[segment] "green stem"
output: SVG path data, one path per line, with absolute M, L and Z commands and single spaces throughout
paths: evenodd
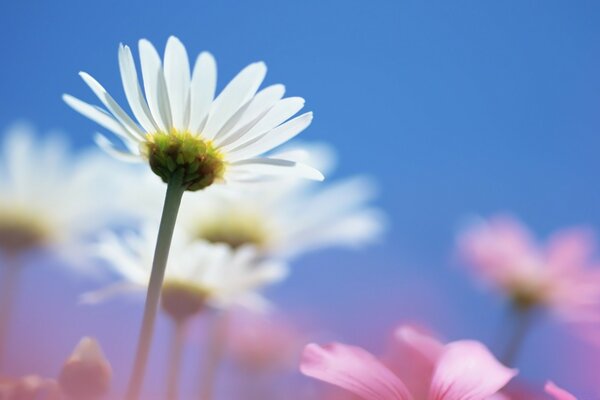
M 171 347 L 169 357 L 169 369 L 167 372 L 167 395 L 166 399 L 171 400 L 177 400 L 179 397 L 178 382 L 179 382 L 182 359 L 184 344 L 185 341 L 186 321 L 182 320 L 173 319 L 173 333 L 171 341 Z
M 182 173 L 174 173 L 168 183 L 155 251 L 145 304 L 143 317 L 134 364 L 127 391 L 126 399 L 135 400 L 139 399 L 154 331 L 154 327 L 165 270 L 174 229 L 181 200 L 185 190 L 182 184 Z
M 206 355 L 200 380 L 200 400 L 213 400 L 218 372 L 220 367 L 225 348 L 227 331 L 228 330 L 229 318 L 226 312 L 216 314 L 212 323 L 212 328 L 207 339 Z
M 535 310 L 531 308 L 521 308 L 512 306 L 510 311 L 512 322 L 512 332 L 510 335 L 501 360 L 504 364 L 510 367 L 514 366 L 517 360 L 519 354 L 522 349 L 527 335 L 532 327 L 535 318 Z

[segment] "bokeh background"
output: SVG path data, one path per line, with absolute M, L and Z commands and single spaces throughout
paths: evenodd
M 216 55 L 220 87 L 249 62 L 264 59 L 269 67 L 266 83 L 285 82 L 289 95 L 303 95 L 316 118 L 302 140 L 330 142 L 339 151 L 339 169 L 329 179 L 362 173 L 377 178 L 381 195 L 378 204 L 389 214 L 389 229 L 382 243 L 360 251 L 330 250 L 300 259 L 290 280 L 270 293 L 282 310 L 299 316 L 337 339 L 379 350 L 385 334 L 399 322 L 416 319 L 429 325 L 450 339 L 474 337 L 492 345 L 502 330 L 504 303 L 478 290 L 461 270 L 454 254 L 454 234 L 468 216 L 508 211 L 520 216 L 541 238 L 561 227 L 584 224 L 600 230 L 600 156 L 600 3 L 593 1 L 391 1 L 233 1 L 31 1 L 0 2 L 0 126 L 6 127 L 18 119 L 31 121 L 42 131 L 58 129 L 68 133 L 76 148 L 90 147 L 96 126 L 64 105 L 60 97 L 64 91 L 85 99 L 94 98 L 76 74 L 81 70 L 91 73 L 120 101 L 124 100 L 118 71 L 117 46 L 121 42 L 136 46 L 137 40 L 146 36 L 162 50 L 169 34 L 180 37 L 192 55 L 206 49 Z M 95 287 L 94 281 L 69 275 L 54 261 L 27 270 L 10 352 L 17 356 L 27 346 L 27 362 L 10 366 L 15 373 L 27 373 L 28 363 L 35 360 L 40 374 L 55 375 L 58 365 L 47 360 L 64 358 L 83 334 L 98 336 L 112 362 L 128 366 L 141 312 L 141 301 L 117 300 L 94 308 L 75 304 L 80 291 Z M 551 322 L 538 327 L 529 338 L 519 366 L 524 375 L 538 384 L 551 377 L 580 395 L 600 392 L 600 385 L 592 380 L 596 355 Z M 161 388 L 160 351 L 149 379 Z M 123 385 L 125 372 L 117 369 L 117 385 Z M 162 326 L 157 341 L 169 334 Z

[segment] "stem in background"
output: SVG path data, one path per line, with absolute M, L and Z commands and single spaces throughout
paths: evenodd
M 513 367 L 516 362 L 527 335 L 533 325 L 536 310 L 531 307 L 524 308 L 512 305 L 510 309 L 511 329 L 512 330 L 505 348 L 502 354 L 501 360 L 506 366 Z
M 165 200 L 158 235 L 144 309 L 142 324 L 139 336 L 135 359 L 127 391 L 126 400 L 139 400 L 154 331 L 154 326 L 171 242 L 179 208 L 183 194 L 185 190 L 182 184 L 183 169 L 180 173 L 174 173 L 167 185 Z
M 187 320 L 173 319 L 173 332 L 171 341 L 171 345 L 169 357 L 169 368 L 167 372 L 167 400 L 177 400 L 179 397 L 178 383 L 179 383 L 182 360 L 183 351 L 185 340 L 185 336 L 187 324 Z
M 3 368 L 6 355 L 5 353 L 12 313 L 15 301 L 18 291 L 19 280 L 21 273 L 21 266 L 16 259 L 16 256 L 10 256 L 4 268 L 2 279 L 0 282 L 0 368 Z
M 213 317 L 211 330 L 207 339 L 206 354 L 202 368 L 200 380 L 200 400 L 213 400 L 218 372 L 222 359 L 225 348 L 227 332 L 229 323 L 229 315 L 225 312 L 220 312 Z

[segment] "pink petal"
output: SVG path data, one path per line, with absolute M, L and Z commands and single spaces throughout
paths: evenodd
M 438 362 L 433 376 L 429 398 L 431 400 L 483 400 L 495 394 L 516 375 L 517 371 L 506 367 L 497 360 L 484 345 L 476 341 L 458 341 L 446 345 L 445 349 Z
M 383 361 L 403 382 L 415 398 L 420 399 L 425 399 L 429 391 L 431 379 L 435 365 L 445 346 L 432 336 L 422 329 L 409 325 L 403 325 L 395 330 L 394 335 L 394 340 Z
M 553 235 L 549 241 L 547 247 L 547 258 L 550 265 L 554 268 L 567 271 L 584 267 L 591 262 L 595 249 L 594 236 L 592 232 L 583 228 L 564 230 Z
M 500 288 L 504 288 L 522 275 L 528 275 L 535 274 L 539 269 L 542 258 L 542 254 L 530 234 L 522 224 L 512 217 L 506 216 L 497 216 L 472 226 L 461 234 L 458 238 L 458 246 L 461 256 L 470 266 L 473 272 L 481 279 L 487 283 Z
M 413 400 L 404 383 L 370 353 L 361 348 L 337 343 L 333 343 L 322 347 L 315 344 L 310 344 L 305 347 L 300 369 L 303 374 L 341 387 L 367 400 Z
M 576 397 L 571 394 L 563 389 L 554 384 L 554 383 L 550 381 L 546 383 L 545 388 L 546 393 L 547 393 L 554 397 L 554 399 L 559 400 L 577 400 Z

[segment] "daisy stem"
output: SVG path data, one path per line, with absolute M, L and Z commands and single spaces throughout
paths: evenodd
M 171 340 L 171 347 L 169 357 L 169 369 L 167 372 L 167 395 L 166 399 L 171 400 L 177 400 L 179 397 L 178 384 L 180 375 L 186 328 L 187 324 L 185 319 L 173 319 L 173 332 Z
M 3 368 L 6 356 L 5 353 L 12 313 L 16 296 L 17 296 L 18 290 L 19 278 L 21 274 L 21 264 L 16 260 L 16 256 L 9 256 L 8 261 L 5 266 L 3 276 L 0 282 L 0 368 Z
M 185 190 L 182 184 L 183 170 L 174 173 L 167 185 L 165 200 L 161 219 L 150 278 L 147 292 L 142 323 L 138 341 L 135 359 L 127 391 L 126 400 L 139 400 L 154 331 L 154 327 L 168 256 L 181 199 Z
M 512 305 L 510 310 L 511 320 L 511 333 L 501 359 L 504 364 L 511 367 L 516 363 L 518 356 L 523 347 L 526 337 L 532 327 L 534 320 L 534 310 L 529 307 L 525 308 Z
M 207 338 L 206 355 L 200 379 L 200 400 L 212 400 L 214 396 L 217 376 L 225 348 L 228 325 L 228 315 L 224 311 L 214 316 L 211 329 Z

